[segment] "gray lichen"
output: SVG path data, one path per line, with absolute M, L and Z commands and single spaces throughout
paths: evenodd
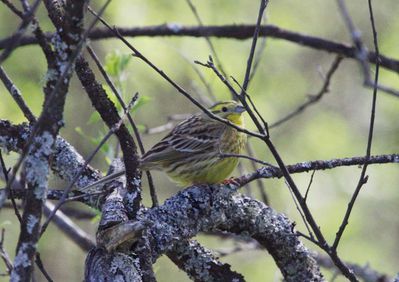
M 35 216 L 31 214 L 29 216 L 28 214 L 26 225 L 27 230 L 29 234 L 32 234 L 33 228 L 34 230 L 35 226 L 36 228 L 39 222 L 39 219 Z
M 54 139 L 50 132 L 44 131 L 40 136 L 36 136 L 34 139 L 32 148 L 27 158 L 25 163 L 26 167 L 26 178 L 27 182 L 34 186 L 35 198 L 43 200 L 46 198 L 47 180 L 49 172 L 49 166 L 48 159 L 52 152 L 52 148 L 54 141 Z

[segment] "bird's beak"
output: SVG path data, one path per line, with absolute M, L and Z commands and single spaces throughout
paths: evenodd
M 241 106 L 242 105 L 237 105 L 234 110 L 234 112 L 240 114 L 246 111 L 245 107 Z

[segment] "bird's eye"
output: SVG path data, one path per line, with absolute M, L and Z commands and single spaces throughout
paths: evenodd
M 227 107 L 222 107 L 222 111 L 225 112 L 227 112 L 228 111 Z

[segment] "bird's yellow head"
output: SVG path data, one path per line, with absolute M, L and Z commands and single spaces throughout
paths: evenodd
M 244 118 L 242 114 L 246 111 L 244 107 L 236 102 L 234 101 L 226 101 L 224 102 L 220 102 L 215 104 L 209 109 L 212 113 L 221 117 L 222 118 L 226 119 L 239 126 L 243 126 L 244 124 Z

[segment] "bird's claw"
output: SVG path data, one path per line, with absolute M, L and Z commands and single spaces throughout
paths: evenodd
M 228 179 L 225 179 L 222 183 L 222 184 L 227 185 L 240 186 L 240 184 L 238 180 L 236 178 L 232 177 Z

